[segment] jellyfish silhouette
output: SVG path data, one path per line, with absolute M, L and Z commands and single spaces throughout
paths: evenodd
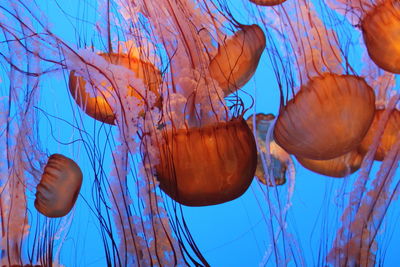
M 82 173 L 78 165 L 72 160 L 60 154 L 54 154 L 49 157 L 47 165 L 46 165 L 40 182 L 37 187 L 35 206 L 39 212 L 48 217 L 62 217 L 69 213 L 73 207 L 79 194 L 82 182 Z

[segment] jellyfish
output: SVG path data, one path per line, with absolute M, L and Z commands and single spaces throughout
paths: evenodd
M 257 5 L 264 6 L 273 6 L 281 4 L 287 0 L 251 0 L 249 1 Z
M 225 96 L 226 96 L 238 90 L 250 80 L 254 74 L 258 65 L 262 53 L 265 48 L 266 39 L 262 30 L 259 26 L 254 24 L 249 26 L 245 25 L 241 26 L 241 29 L 238 31 L 221 45 L 219 47 L 217 55 L 211 60 L 209 70 L 212 78 L 217 81 L 218 85 L 222 88 Z
M 314 78 L 304 85 L 290 102 L 282 109 L 278 118 L 274 130 L 274 136 L 278 144 L 291 154 L 309 159 L 320 160 L 326 160 L 335 158 L 351 151 L 357 148 L 366 134 L 372 122 L 375 110 L 375 98 L 373 90 L 363 79 L 356 76 L 346 75 L 326 74 Z
M 400 112 L 398 109 L 394 109 L 390 114 L 382 135 L 379 145 L 376 151 L 374 159 L 380 161 L 384 160 L 389 151 L 391 150 L 395 143 L 398 137 L 398 133 L 400 132 Z M 362 141 L 359 148 L 363 153 L 367 152 L 373 141 L 374 135 L 377 131 L 378 123 L 382 118 L 383 114 L 385 110 L 381 109 L 377 109 L 375 113 L 374 119 L 366 135 Z
M 387 0 L 385 1 L 377 2 L 371 7 L 363 12 L 363 16 L 361 20 L 361 27 L 365 44 L 371 59 L 381 68 L 390 72 L 400 74 L 400 49 L 398 45 L 399 41 L 400 23 L 400 8 L 399 1 Z
M 105 90 L 98 89 L 102 85 L 96 85 L 94 82 L 94 87 L 89 92 L 86 84 L 87 82 L 81 77 L 77 77 L 74 70 L 72 71 L 69 80 L 69 88 L 73 97 L 80 107 L 90 116 L 102 122 L 110 124 L 115 124 L 115 113 L 107 101 L 107 97 L 113 89 L 112 87 Z M 158 98 L 158 99 L 155 105 L 160 107 L 161 99 L 157 90 L 158 90 L 161 80 L 160 72 L 149 62 L 145 62 L 137 58 L 129 56 L 125 54 L 105 54 L 103 53 L 99 55 L 112 64 L 124 66 L 132 71 L 136 77 L 143 80 L 144 86 L 154 93 Z M 129 87 L 129 96 L 139 99 L 144 102 L 146 96 L 139 95 L 136 89 Z M 107 82 L 103 80 L 102 83 Z M 101 81 L 95 81 L 98 83 Z M 96 96 L 92 96 L 93 93 Z
M 257 162 L 257 156 L 254 138 L 246 123 L 241 117 L 230 121 L 212 124 L 199 128 L 182 129 L 168 132 L 165 142 L 160 149 L 160 163 L 156 168 L 157 178 L 160 183 L 160 188 L 176 201 L 187 206 L 202 206 L 220 204 L 234 199 L 242 195 L 248 188 L 252 182 Z
M 35 207 L 39 212 L 48 217 L 60 217 L 64 216 L 70 212 L 74 205 L 78 196 L 82 182 L 82 173 L 78 165 L 72 160 L 60 154 L 52 154 L 49 158 L 40 182 L 37 187 L 35 203 Z
M 332 159 L 326 160 L 314 160 L 306 158 L 296 157 L 297 161 L 303 166 L 308 169 L 314 172 L 324 175 L 332 177 L 338 177 L 336 178 L 346 177 L 358 170 L 361 166 L 364 154 L 355 149 L 345 154 Z

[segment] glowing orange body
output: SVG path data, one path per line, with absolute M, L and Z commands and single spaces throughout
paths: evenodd
M 386 0 L 386 1 L 377 6 L 364 17 L 361 24 L 364 40 L 370 56 L 373 61 L 381 68 L 390 72 L 396 73 L 400 73 L 400 3 L 397 1 Z
M 382 161 L 390 150 L 396 141 L 399 135 L 400 131 L 400 111 L 395 108 L 390 115 L 386 125 L 378 147 L 375 156 L 374 160 Z M 384 110 L 376 110 L 373 122 L 372 122 L 371 126 L 363 140 L 360 146 L 360 150 L 364 153 L 368 152 L 369 147 L 372 143 L 379 121 L 381 118 Z
M 363 79 L 355 76 L 347 75 L 324 74 L 323 76 L 313 78 L 305 85 L 303 85 L 298 93 L 281 111 L 277 120 L 274 131 L 274 136 L 277 143 L 288 152 L 297 156 L 310 159 L 321 160 L 331 159 L 345 154 L 357 148 L 366 134 L 373 119 L 375 108 L 375 101 L 374 92 Z
M 240 118 L 227 122 L 221 122 L 201 128 L 182 129 L 175 132 L 168 131 L 165 142 L 160 148 L 160 164 L 156 167 L 158 180 L 160 181 L 160 188 L 179 203 L 190 206 L 203 206 L 223 203 L 234 199 L 240 196 L 247 190 L 253 179 L 257 163 L 257 152 L 254 138 L 249 128 L 244 120 Z
M 356 150 L 352 151 L 344 155 L 328 160 L 313 160 L 305 158 L 296 157 L 300 164 L 306 168 L 314 172 L 328 176 L 335 177 L 344 177 L 351 174 L 359 169 L 361 165 L 363 159 L 363 155 Z
M 71 71 L 69 79 L 69 88 L 73 97 L 81 108 L 90 116 L 99 121 L 109 124 L 115 124 L 115 115 L 111 107 L 108 103 L 105 97 L 100 94 L 98 97 L 92 97 L 86 90 L 86 81 L 81 77 L 76 76 L 75 72 Z M 114 65 L 121 65 L 133 71 L 137 77 L 143 80 L 145 86 L 159 97 L 158 89 L 161 82 L 161 76 L 159 71 L 150 63 L 139 60 L 139 59 L 122 54 L 99 54 Z M 136 92 L 134 88 L 130 88 L 130 96 L 133 96 L 144 101 L 145 96 L 141 96 Z M 161 106 L 161 98 L 159 98 L 156 104 L 157 108 Z M 101 93 L 101 90 L 94 85 L 95 90 Z M 110 90 L 115 90 L 114 88 L 110 88 Z

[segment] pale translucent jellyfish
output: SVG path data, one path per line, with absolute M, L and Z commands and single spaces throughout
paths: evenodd
M 287 0 L 251 0 L 249 1 L 257 5 L 264 6 L 273 6 L 281 4 Z
M 374 159 L 380 161 L 384 160 L 384 159 L 390 150 L 394 145 L 397 139 L 400 132 L 400 110 L 394 109 L 390 114 L 379 143 L 379 145 L 376 151 Z M 381 119 L 383 114 L 385 110 L 381 109 L 375 111 L 374 119 L 366 135 L 360 145 L 360 151 L 366 153 L 371 145 L 372 145 L 374 136 L 377 130 L 378 124 Z
M 246 84 L 251 79 L 255 72 L 262 54 L 266 45 L 266 38 L 261 28 L 257 25 L 242 25 L 240 30 L 238 31 L 224 43 L 219 46 L 217 55 L 211 60 L 209 68 L 210 74 L 213 79 L 216 80 L 226 96 L 236 91 Z
M 246 123 L 241 117 L 227 122 L 221 122 L 198 128 L 180 129 L 176 131 L 172 130 L 168 131 L 164 143 L 160 148 L 160 164 L 156 166 L 157 176 L 160 183 L 160 188 L 176 201 L 187 206 L 203 206 L 223 203 L 234 199 L 240 196 L 245 192 L 252 182 L 257 164 L 257 150 L 253 135 Z
M 336 178 L 344 177 L 348 176 L 356 171 L 360 168 L 363 158 L 363 154 L 359 153 L 356 149 L 352 151 L 347 153 L 341 156 L 328 160 L 314 160 L 305 158 L 297 157 L 296 158 L 302 166 L 314 172 L 328 176 L 333 177 L 338 177 Z
M 374 92 L 362 78 L 350 75 L 340 75 L 325 73 L 324 75 L 312 78 L 307 84 L 303 85 L 298 93 L 281 110 L 274 129 L 274 137 L 277 143 L 288 152 L 297 156 L 318 160 L 325 160 L 335 158 L 351 151 L 358 147 L 368 130 L 372 122 L 375 110 L 375 99 Z
M 385 0 L 378 4 L 366 13 L 361 22 L 361 26 L 366 47 L 371 58 L 378 66 L 387 71 L 395 73 L 400 73 L 400 2 L 393 0 Z
M 269 114 L 258 113 L 256 116 L 256 129 L 258 146 L 259 146 L 257 167 L 256 170 L 255 175 L 258 180 L 264 184 L 271 186 L 276 185 L 282 185 L 286 183 L 286 173 L 288 169 L 289 154 L 280 147 L 274 140 L 270 140 L 269 144 L 266 144 L 266 139 L 268 131 L 275 117 L 273 114 Z M 270 169 L 274 180 L 274 182 L 270 181 L 264 170 L 263 164 L 262 162 L 261 153 L 263 153 L 267 163 L 266 167 Z M 246 121 L 250 128 L 253 129 L 253 116 L 250 116 Z M 267 154 L 268 153 L 270 154 L 268 159 Z M 269 146 L 267 151 L 267 145 Z
M 52 154 L 49 158 L 44 170 L 41 180 L 37 187 L 35 203 L 35 207 L 39 212 L 48 217 L 62 217 L 69 213 L 73 207 L 79 194 L 82 182 L 82 173 L 78 165 L 72 160 L 60 154 Z
M 69 78 L 69 88 L 73 97 L 79 106 L 90 116 L 102 122 L 110 124 L 115 124 L 115 113 L 107 101 L 107 95 L 110 95 L 110 92 L 104 91 L 96 87 L 96 84 L 93 84 L 92 91 L 88 91 L 87 82 L 81 77 L 76 76 L 74 71 L 72 71 Z M 160 108 L 161 102 L 160 93 L 158 92 L 161 81 L 161 76 L 160 72 L 153 64 L 125 54 L 106 54 L 104 53 L 99 55 L 103 57 L 109 62 L 115 65 L 120 65 L 132 70 L 136 77 L 142 80 L 147 89 L 153 92 L 158 98 L 158 99 L 155 105 Z M 136 89 L 131 87 L 130 90 L 130 95 L 145 102 L 146 96 L 140 95 Z M 107 88 L 107 90 L 114 90 L 114 88 Z

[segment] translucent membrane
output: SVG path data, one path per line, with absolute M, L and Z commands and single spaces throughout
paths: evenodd
M 256 116 L 256 130 L 258 146 L 258 157 L 257 166 L 255 174 L 256 177 L 260 182 L 269 186 L 278 185 L 282 185 L 286 183 L 286 173 L 288 166 L 287 166 L 289 159 L 289 154 L 285 151 L 273 140 L 266 144 L 266 138 L 270 127 L 275 117 L 273 114 L 269 114 L 257 113 Z M 264 154 L 264 158 L 266 161 L 266 167 L 270 170 L 274 180 L 274 183 L 268 179 L 266 174 L 264 170 L 261 154 Z M 253 116 L 250 116 L 246 121 L 252 131 L 253 129 Z M 267 153 L 269 153 L 269 157 L 267 157 Z M 267 151 L 267 146 L 270 148 Z
M 210 74 L 213 79 L 216 80 L 226 96 L 236 91 L 246 84 L 251 79 L 255 72 L 262 54 L 266 45 L 266 39 L 262 30 L 259 26 L 255 25 L 248 26 L 244 25 L 241 30 L 238 31 L 223 44 L 219 46 L 217 55 L 211 60 L 209 68 Z
M 366 14 L 362 21 L 361 26 L 366 47 L 371 58 L 379 67 L 390 72 L 396 73 L 400 73 L 400 3 L 397 1 L 387 0 L 378 5 Z
M 37 187 L 36 197 L 34 205 L 39 212 L 48 217 L 60 217 L 64 216 L 70 212 L 74 205 L 78 196 L 82 182 L 82 173 L 78 165 L 72 160 L 60 154 L 54 154 L 49 157 L 47 165 L 46 165 L 40 182 Z
M 251 0 L 249 1 L 257 5 L 264 6 L 273 6 L 281 4 L 287 0 Z
M 375 108 L 375 99 L 374 92 L 362 78 L 350 75 L 339 75 L 326 73 L 326 74 L 312 78 L 306 85 L 303 85 L 297 95 L 291 100 L 281 110 L 274 129 L 274 137 L 277 143 L 288 152 L 299 157 L 304 157 L 309 159 L 324 160 L 335 158 L 351 151 L 358 147 L 368 130 L 373 119 Z
M 87 90 L 86 81 L 81 77 L 76 76 L 74 71 L 71 71 L 69 79 L 69 88 L 72 95 L 79 106 L 90 116 L 99 121 L 109 124 L 115 124 L 115 114 L 105 97 L 111 93 L 100 89 L 93 83 L 93 92 L 88 92 Z M 133 71 L 137 78 L 141 79 L 146 87 L 154 93 L 155 93 L 158 98 L 155 106 L 161 107 L 161 99 L 158 90 L 161 83 L 161 75 L 159 70 L 152 64 L 124 54 L 99 54 L 103 57 L 110 63 L 123 66 Z M 133 88 L 129 88 L 130 95 L 145 102 L 146 96 L 141 95 Z M 113 77 L 106 77 L 112 81 Z M 108 88 L 108 90 L 116 90 L 113 88 Z M 118 96 L 122 98 L 127 96 Z
M 386 156 L 395 143 L 399 135 L 400 131 L 400 111 L 396 109 L 391 113 L 387 122 L 382 136 L 374 158 L 376 160 L 382 161 Z M 373 141 L 374 136 L 377 130 L 378 124 L 385 110 L 379 109 L 381 110 L 376 110 L 373 122 L 362 142 L 360 146 L 360 151 L 366 153 L 371 145 Z
M 200 128 L 181 129 L 176 131 L 168 130 L 165 136 L 165 143 L 160 146 L 160 164 L 156 167 L 157 177 L 160 183 L 160 188 L 172 198 L 183 205 L 194 206 L 203 206 L 223 203 L 234 199 L 240 196 L 247 190 L 253 179 L 257 163 L 257 153 L 255 141 L 251 131 L 243 119 L 239 118 L 226 122 L 220 122 Z
M 328 160 L 314 160 L 300 157 L 296 157 L 300 164 L 306 168 L 314 172 L 328 176 L 335 177 L 344 177 L 349 175 L 356 171 L 360 168 L 363 159 L 363 155 L 356 150 L 352 151 L 344 155 Z

